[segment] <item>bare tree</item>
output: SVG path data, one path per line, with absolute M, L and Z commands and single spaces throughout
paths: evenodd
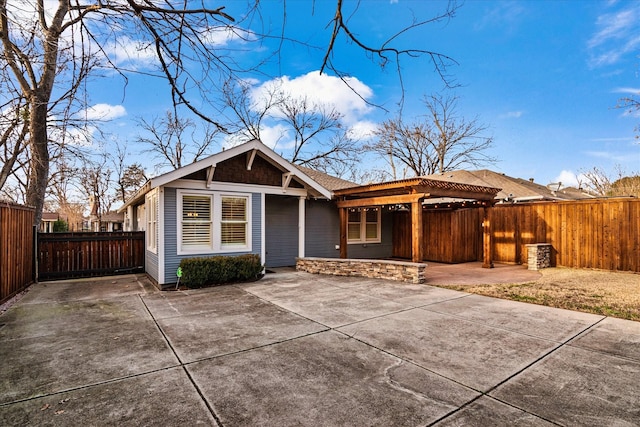
M 640 112 L 640 97 L 639 99 L 640 93 L 636 93 L 635 95 L 628 96 L 621 98 L 618 102 L 617 108 L 626 109 L 627 113 L 632 114 Z M 640 139 L 640 125 L 635 127 L 636 135 L 636 139 Z
M 629 174 L 625 172 L 621 165 L 615 165 L 613 173 L 608 173 L 603 169 L 596 166 L 590 169 L 581 171 L 579 177 L 579 187 L 594 195 L 604 197 L 631 196 L 640 197 L 640 173 L 634 172 Z
M 40 224 L 49 173 L 52 120 L 60 120 L 60 126 L 66 126 L 73 116 L 73 111 L 80 111 L 86 106 L 90 84 L 89 76 L 96 70 L 112 69 L 126 81 L 128 69 L 119 63 L 118 52 L 132 52 L 126 45 L 130 40 L 136 43 L 138 50 L 149 54 L 157 68 L 152 74 L 167 81 L 174 106 L 187 109 L 200 119 L 222 129 L 209 107 L 216 102 L 218 96 L 210 90 L 231 77 L 258 69 L 266 59 L 260 58 L 253 65 L 241 66 L 226 47 L 217 48 L 213 41 L 220 32 L 257 46 L 268 38 L 277 37 L 282 43 L 296 41 L 285 33 L 286 18 L 277 34 L 262 33 L 261 18 L 271 5 L 263 5 L 257 0 L 248 1 L 246 10 L 237 13 L 242 18 L 237 21 L 223 7 L 211 8 L 187 2 L 181 4 L 168 0 L 63 0 L 53 3 L 36 0 L 23 0 L 19 2 L 0 1 L 0 52 L 1 94 L 8 94 L 15 88 L 24 100 L 27 115 L 24 122 L 28 128 L 29 171 L 26 192 L 26 202 L 36 207 L 35 224 Z M 425 49 L 407 49 L 394 46 L 398 39 L 415 28 L 452 17 L 457 6 L 451 2 L 444 13 L 432 19 L 415 20 L 380 43 L 366 43 L 351 30 L 352 19 L 359 7 L 345 13 L 343 0 L 336 0 L 332 31 L 321 66 L 321 70 L 330 69 L 341 76 L 345 76 L 334 63 L 335 46 L 343 35 L 346 42 L 379 59 L 381 67 L 395 60 L 399 73 L 401 57 L 428 56 L 441 75 L 450 58 Z M 283 2 L 282 16 L 286 16 L 286 2 Z M 195 103 L 195 93 L 200 99 Z
M 292 163 L 317 168 L 324 170 L 332 163 L 342 163 L 347 161 L 356 148 L 355 142 L 347 133 L 342 123 L 342 115 L 333 107 L 326 104 L 316 103 L 305 96 L 298 98 L 290 96 L 283 99 L 275 108 L 293 134 L 291 154 L 287 157 Z
M 148 147 L 145 151 L 153 154 L 160 162 L 158 166 L 168 166 L 174 170 L 198 160 L 208 153 L 214 145 L 219 129 L 208 124 L 199 130 L 194 121 L 179 117 L 173 112 L 167 111 L 165 116 L 148 121 L 143 118 L 138 119 L 139 126 L 147 133 L 140 134 L 136 137 L 136 141 Z
M 424 102 L 427 112 L 423 120 L 407 124 L 400 118 L 385 121 L 376 131 L 378 141 L 367 147 L 389 161 L 395 179 L 397 179 L 395 161 L 405 165 L 416 177 L 454 170 L 465 167 L 476 167 L 489 163 L 493 163 L 497 160 L 486 153 L 493 143 L 492 137 L 482 135 L 488 128 L 479 123 L 477 118 L 467 120 L 457 114 L 457 98 L 432 95 L 424 97 Z
M 282 103 L 284 96 L 279 85 L 272 85 L 264 91 L 259 99 L 255 100 L 251 97 L 252 86 L 246 82 L 229 79 L 225 82 L 222 93 L 222 96 L 224 108 L 230 111 L 232 116 L 225 126 L 227 130 L 238 138 L 247 140 L 256 139 L 261 140 L 261 128 L 264 122 L 277 107 Z

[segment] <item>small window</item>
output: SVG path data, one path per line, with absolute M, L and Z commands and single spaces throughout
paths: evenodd
M 378 243 L 381 241 L 380 234 L 381 227 L 380 214 L 381 212 L 379 207 L 370 207 L 368 208 L 358 208 L 350 209 L 348 213 L 347 234 L 348 243 Z
M 154 191 L 146 196 L 145 204 L 145 208 L 147 219 L 146 239 L 147 241 L 147 249 L 153 253 L 157 253 L 158 227 L 158 199 L 157 192 Z
M 241 246 L 243 247 L 247 245 L 248 224 L 247 207 L 247 197 L 221 197 L 221 246 Z

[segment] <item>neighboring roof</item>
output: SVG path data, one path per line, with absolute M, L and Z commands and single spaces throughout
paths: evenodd
M 323 187 L 331 191 L 358 186 L 358 184 L 347 180 L 329 175 L 323 172 L 318 171 L 307 167 L 296 165 L 297 168 L 302 171 Z
M 124 222 L 124 212 L 109 211 L 101 216 L 101 222 L 112 222 L 116 223 L 120 222 Z
M 133 204 L 142 199 L 147 192 L 151 190 L 207 168 L 214 167 L 219 163 L 237 156 L 254 151 L 270 163 L 284 172 L 288 172 L 298 180 L 309 190 L 316 195 L 328 199 L 332 198 L 331 190 L 323 186 L 317 181 L 313 179 L 303 170 L 297 167 L 283 158 L 268 147 L 259 140 L 254 139 L 245 143 L 225 150 L 201 160 L 162 175 L 152 178 L 145 183 L 142 188 L 123 205 L 117 210 L 122 213 L 129 205 Z
M 573 200 L 590 198 L 594 197 L 577 189 L 568 188 L 564 189 L 558 188 L 559 184 L 549 185 L 547 186 L 536 183 L 531 180 L 516 178 L 489 170 L 484 169 L 473 171 L 452 171 L 441 174 L 428 175 L 429 179 L 451 182 L 461 182 L 476 185 L 487 186 L 501 188 L 501 191 L 496 194 L 496 199 L 507 202 L 517 202 L 541 200 Z
M 42 215 L 42 221 L 45 221 L 54 222 L 58 220 L 59 220 L 59 214 L 55 212 L 43 212 Z

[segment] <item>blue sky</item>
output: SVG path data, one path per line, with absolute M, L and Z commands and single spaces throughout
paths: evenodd
M 467 119 L 476 118 L 489 128 L 485 135 L 494 137 L 494 146 L 490 153 L 500 161 L 487 167 L 513 176 L 533 179 L 542 184 L 559 181 L 572 185 L 581 171 L 598 167 L 612 174 L 617 164 L 627 173 L 640 172 L 640 146 L 634 137 L 640 116 L 615 108 L 619 98 L 640 92 L 640 2 L 622 1 L 470 1 L 463 3 L 451 20 L 430 24 L 403 35 L 397 42 L 402 46 L 436 51 L 452 58 L 458 63 L 447 68 L 449 79 L 458 87 L 447 89 L 427 58 L 402 60 L 402 75 L 406 91 L 403 115 L 409 121 L 425 113 L 421 100 L 424 95 L 446 93 L 459 97 L 458 112 Z M 287 1 L 287 35 L 320 48 L 284 44 L 278 62 L 275 57 L 262 69 L 263 73 L 250 76 L 256 93 L 271 80 L 281 76 L 291 93 L 303 93 L 334 104 L 345 116 L 345 125 L 360 129 L 371 129 L 375 124 L 396 115 L 400 92 L 399 80 L 393 65 L 383 69 L 351 45 L 339 44 L 334 56 L 335 63 L 349 74 L 366 100 L 385 107 L 387 111 L 366 105 L 334 77 L 317 74 L 329 34 L 328 24 L 334 11 L 325 2 L 297 1 Z M 160 80 L 144 76 L 132 76 L 125 92 L 112 79 L 93 79 L 91 101 L 104 114 L 114 118 L 107 126 L 121 141 L 128 142 L 132 158 L 142 161 L 150 172 L 154 162 L 147 156 L 135 156 L 139 150 L 132 142 L 136 134 L 135 117 L 151 119 L 169 108 L 167 85 Z M 413 16 L 426 19 L 443 8 L 446 2 L 430 1 L 362 1 L 352 21 L 353 28 L 363 39 L 374 44 L 394 33 Z M 235 44 L 244 51 L 237 53 L 237 61 L 241 63 L 267 57 L 276 48 L 274 43 L 266 42 L 258 47 L 229 38 L 218 41 L 218 47 Z M 279 31 L 282 17 L 281 2 L 265 1 L 262 27 Z M 273 123 L 272 129 L 267 122 L 263 134 L 267 140 L 280 130 Z M 286 135 L 277 141 L 276 150 L 287 153 Z M 239 13 L 233 2 L 228 1 L 227 13 Z M 353 10 L 354 2 L 347 1 L 345 10 Z M 276 144 L 276 137 L 266 144 Z

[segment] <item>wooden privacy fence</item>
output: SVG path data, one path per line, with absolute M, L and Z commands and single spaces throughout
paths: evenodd
M 491 223 L 494 257 L 495 262 L 518 263 L 527 264 L 526 243 L 550 243 L 552 247 L 552 265 L 576 268 L 591 268 L 608 270 L 640 272 L 640 200 L 633 198 L 613 199 L 561 202 L 537 203 L 518 205 L 498 205 L 491 211 Z
M 144 232 L 106 232 L 86 233 L 38 233 L 38 280 L 48 280 L 144 272 Z
M 628 198 L 558 202 L 540 202 L 524 204 L 498 205 L 489 210 L 492 256 L 494 262 L 527 264 L 527 244 L 538 243 L 552 244 L 551 265 L 575 268 L 590 268 L 607 270 L 640 272 L 640 199 Z M 483 234 L 481 209 L 460 209 L 456 210 L 427 210 L 423 212 L 424 261 L 453 263 L 483 260 L 482 234 Z M 393 253 L 394 257 L 411 258 L 411 225 L 409 213 L 396 212 L 393 219 Z
M 7 300 L 30 285 L 34 279 L 34 208 L 7 203 L 0 203 L 0 303 Z

